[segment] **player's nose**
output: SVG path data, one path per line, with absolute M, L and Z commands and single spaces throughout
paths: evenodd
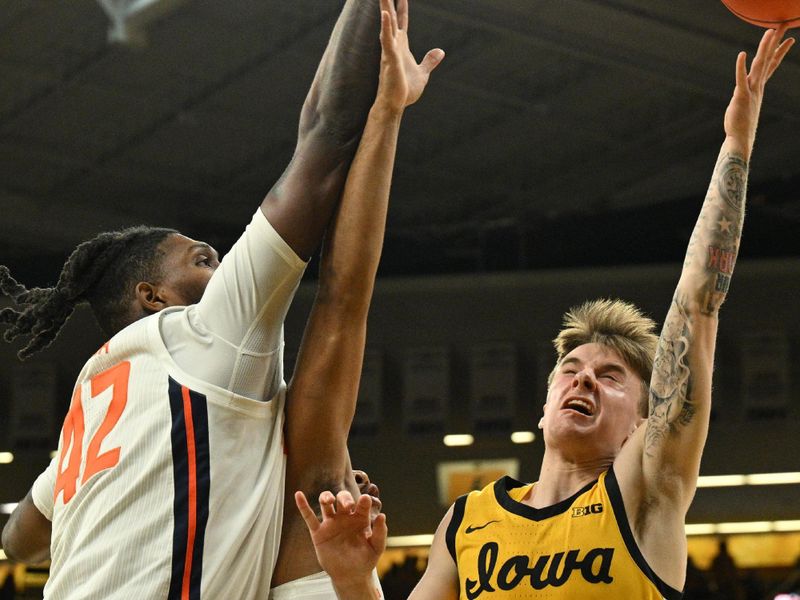
M 583 369 L 577 373 L 573 379 L 572 384 L 573 388 L 580 388 L 589 390 L 593 390 L 595 387 L 595 381 L 594 374 L 587 369 Z

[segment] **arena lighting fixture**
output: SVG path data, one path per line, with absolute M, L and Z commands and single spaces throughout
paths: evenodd
M 800 472 L 784 472 L 782 473 L 770 473 L 731 475 L 699 476 L 697 486 L 698 488 L 709 487 L 734 487 L 752 485 L 800 484 Z
M 733 487 L 746 485 L 746 475 L 715 475 L 713 476 L 698 476 L 697 488 L 706 487 Z
M 418 535 L 398 536 L 389 537 L 387 540 L 387 547 L 416 547 L 414 546 L 427 547 L 433 543 L 434 536 L 433 534 L 422 534 Z
M 685 524 L 685 532 L 687 536 L 694 535 L 708 535 L 716 533 L 716 525 L 709 523 L 704 524 L 700 523 L 701 524 Z
M 726 534 L 778 533 L 791 532 L 800 532 L 800 519 L 791 521 L 780 521 L 709 523 L 687 524 L 685 530 L 687 536 Z M 390 536 L 387 540 L 387 548 L 431 546 L 434 537 L 433 534 L 419 534 L 421 535 L 397 536 Z
M 536 440 L 536 434 L 531 431 L 516 431 L 511 434 L 511 441 L 516 444 L 520 444 L 531 443 Z
M 444 435 L 443 442 L 446 446 L 467 446 L 472 445 L 474 441 L 474 437 L 469 434 L 452 434 L 448 435 Z
M 781 533 L 788 532 L 800 532 L 800 520 L 794 520 L 790 521 L 767 521 L 745 522 L 731 522 L 696 524 L 686 524 L 685 531 L 687 536 L 702 535 L 727 534 Z
M 9 452 L 0 452 L 0 464 L 8 464 L 14 461 L 14 457 L 13 453 Z
M 791 532 L 800 531 L 800 520 L 789 520 L 785 521 L 778 521 L 774 522 L 774 531 L 779 532 Z
M 17 507 L 18 503 L 7 503 L 3 504 L 0 504 L 0 514 L 6 514 L 10 515 L 14 510 Z
M 0 550 L 0 560 L 7 560 L 7 556 L 5 552 L 1 549 Z
M 753 474 L 747 475 L 747 485 L 764 485 L 787 484 L 800 484 L 800 472 L 785 472 L 783 473 L 773 473 Z

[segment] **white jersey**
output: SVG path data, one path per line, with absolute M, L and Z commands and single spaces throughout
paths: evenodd
M 286 388 L 282 378 L 283 320 L 305 266 L 270 226 L 259 210 L 245 232 L 214 274 L 198 306 L 169 309 L 136 322 L 114 336 L 83 366 L 60 437 L 58 454 L 33 486 L 33 500 L 38 509 L 52 521 L 51 574 L 45 589 L 46 599 L 266 599 L 280 539 L 286 462 L 282 446 L 283 412 Z

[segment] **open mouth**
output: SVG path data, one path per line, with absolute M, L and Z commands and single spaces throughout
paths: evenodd
M 578 399 L 571 399 L 564 404 L 563 409 L 572 410 L 586 416 L 592 416 L 594 412 L 593 406 L 588 402 L 584 400 Z

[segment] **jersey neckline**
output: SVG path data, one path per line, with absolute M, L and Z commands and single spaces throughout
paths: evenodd
M 508 476 L 495 481 L 494 488 L 495 497 L 499 505 L 509 512 L 534 521 L 540 521 L 566 512 L 580 495 L 584 494 L 598 483 L 597 479 L 588 483 L 571 496 L 552 505 L 538 509 L 513 499 L 509 494 L 510 490 L 528 485 Z

